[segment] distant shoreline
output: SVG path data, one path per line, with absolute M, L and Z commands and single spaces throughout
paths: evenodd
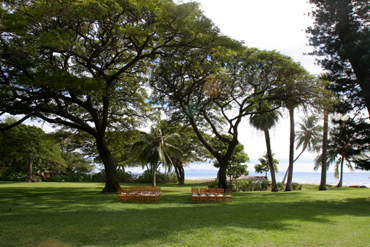
M 243 176 L 239 178 L 238 177 L 238 181 L 240 179 L 245 179 L 253 181 L 261 181 L 265 179 L 267 177 L 263 176 Z M 194 178 L 186 179 L 185 177 L 185 180 L 201 182 L 209 182 L 214 181 L 218 178 Z M 227 182 L 228 181 L 231 179 L 227 178 Z

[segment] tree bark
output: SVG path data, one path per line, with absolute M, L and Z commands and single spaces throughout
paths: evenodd
M 276 182 L 275 172 L 273 162 L 272 156 L 271 145 L 269 133 L 268 129 L 266 128 L 265 130 L 264 128 L 267 151 L 268 158 L 270 171 L 271 175 L 272 189 L 271 191 L 273 192 L 277 192 L 278 190 Z
M 156 187 L 156 176 L 157 168 L 158 164 L 154 164 L 152 171 L 153 173 L 153 182 L 152 186 L 155 187 Z
M 342 158 L 340 166 L 340 179 L 336 187 L 342 187 L 343 181 L 343 170 L 344 158 L 342 155 L 341 159 Z
M 323 135 L 322 152 L 322 156 L 321 175 L 321 179 L 320 183 L 319 190 L 327 190 L 326 186 L 327 168 L 327 155 L 328 135 L 328 116 L 329 114 L 327 110 L 324 110 L 324 118 Z
M 290 124 L 290 137 L 289 156 L 289 168 L 287 183 L 285 190 L 286 191 L 291 191 L 292 189 L 293 168 L 294 156 L 294 141 L 295 137 L 294 122 L 294 107 L 291 107 L 289 110 Z
M 32 173 L 32 160 L 30 155 L 28 158 L 28 173 L 27 182 L 33 182 Z
M 226 174 L 227 166 L 227 162 L 226 164 L 222 163 L 219 160 L 220 165 L 218 175 L 219 173 L 219 188 L 223 188 L 226 189 L 228 188 L 227 181 L 227 172 Z
M 97 148 L 100 156 L 103 162 L 105 169 L 106 183 L 104 188 L 101 193 L 110 193 L 117 192 L 120 186 L 117 178 L 116 169 L 112 155 L 109 149 L 104 137 L 101 137 L 96 139 L 97 143 Z
M 184 185 L 185 184 L 184 179 L 185 181 L 185 175 L 184 171 L 183 164 L 180 160 L 174 157 L 172 157 L 172 159 L 176 174 L 178 180 L 178 184 L 180 185 Z

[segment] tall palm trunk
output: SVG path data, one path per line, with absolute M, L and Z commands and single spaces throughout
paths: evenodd
M 273 192 L 277 192 L 278 190 L 276 182 L 275 172 L 273 162 L 272 156 L 271 145 L 270 139 L 269 132 L 267 128 L 264 129 L 265 134 L 265 138 L 266 142 L 267 152 L 269 164 L 270 171 L 271 175 L 272 189 L 271 191 Z
M 295 138 L 294 121 L 294 107 L 291 107 L 289 110 L 290 124 L 290 137 L 289 156 L 289 170 L 287 184 L 285 190 L 286 191 L 291 191 L 292 189 L 293 168 L 294 156 L 294 142 Z
M 156 173 L 158 164 L 155 164 L 153 167 L 153 187 L 156 187 Z
M 322 156 L 321 175 L 321 179 L 320 183 L 319 190 L 327 190 L 326 186 L 327 168 L 327 155 L 328 135 L 328 116 L 329 114 L 327 110 L 324 110 L 324 118 L 323 135 L 322 152 Z
M 342 187 L 343 181 L 343 170 L 344 158 L 342 155 L 341 159 L 340 170 L 340 178 L 339 182 L 336 187 Z

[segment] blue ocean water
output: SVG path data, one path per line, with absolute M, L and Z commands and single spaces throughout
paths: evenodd
M 343 186 L 356 185 L 364 185 L 370 188 L 370 172 L 356 171 L 358 172 L 351 172 L 343 174 Z M 310 184 L 320 184 L 321 176 L 321 172 L 293 172 L 293 182 L 303 183 Z M 217 170 L 208 170 L 194 169 L 192 170 L 185 170 L 185 179 L 189 179 L 212 178 L 217 178 Z M 334 177 L 334 173 L 329 172 L 327 175 L 327 184 L 334 185 L 338 185 L 336 184 L 340 181 Z M 276 177 L 277 181 L 281 182 L 285 174 L 284 172 L 277 172 Z M 249 176 L 263 176 L 266 174 L 257 173 L 249 171 Z M 271 180 L 270 174 L 268 172 L 267 176 Z

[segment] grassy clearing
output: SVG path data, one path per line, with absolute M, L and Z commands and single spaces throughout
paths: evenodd
M 370 246 L 370 189 L 340 188 L 331 188 L 327 191 L 319 191 L 313 186 L 308 186 L 301 191 L 272 193 L 268 192 L 233 193 L 234 200 L 233 204 L 200 204 L 190 204 L 190 187 L 195 186 L 201 187 L 203 184 L 188 181 L 187 186 L 169 185 L 162 186 L 162 200 L 158 203 L 116 203 L 117 196 L 113 194 L 99 194 L 104 185 L 100 183 L 39 183 L 33 184 L 9 182 L 0 182 L 0 246 L 38 246 L 42 247 L 47 246 L 178 246 Z

